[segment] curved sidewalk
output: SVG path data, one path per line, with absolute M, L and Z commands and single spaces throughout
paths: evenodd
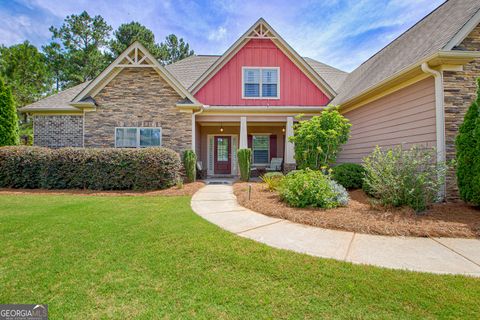
M 266 216 L 247 209 L 239 205 L 233 193 L 233 187 L 228 185 L 207 185 L 198 191 L 192 198 L 191 204 L 192 210 L 205 219 L 235 234 L 278 248 L 285 249 L 320 257 L 333 259 L 355 263 L 372 265 L 389 268 L 445 274 L 459 274 L 480 277 L 480 240 L 474 239 L 394 237 L 363 234 L 325 229 L 295 223 L 285 220 Z

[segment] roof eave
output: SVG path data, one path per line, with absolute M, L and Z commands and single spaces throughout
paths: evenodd
M 439 68 L 444 65 L 451 66 L 462 66 L 477 58 L 480 58 L 480 52 L 468 51 L 459 51 L 452 50 L 448 51 L 440 51 L 420 60 L 413 64 L 399 71 L 378 83 L 370 87 L 353 97 L 345 101 L 335 102 L 336 104 L 340 105 L 340 110 L 344 110 L 374 95 L 385 88 L 390 87 L 419 75 L 422 74 L 421 67 L 422 63 L 426 62 L 431 68 Z

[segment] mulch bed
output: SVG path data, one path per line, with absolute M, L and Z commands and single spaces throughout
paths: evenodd
M 168 189 L 149 191 L 134 191 L 130 190 L 114 191 L 85 190 L 75 189 L 54 190 L 40 189 L 20 189 L 0 188 L 0 195 L 29 194 L 41 194 L 64 195 L 74 195 L 97 196 L 191 196 L 206 184 L 198 181 L 191 183 L 187 183 L 183 185 L 183 188 L 179 188 L 175 186 Z
M 420 215 L 408 208 L 386 208 L 373 206 L 368 198 L 362 190 L 356 190 L 349 192 L 351 199 L 347 207 L 332 209 L 304 208 L 292 208 L 281 201 L 277 193 L 268 191 L 263 183 L 250 183 L 252 187 L 251 199 L 248 200 L 247 183 L 235 183 L 234 192 L 241 205 L 257 212 L 270 216 L 289 220 L 295 222 L 325 228 L 370 234 L 396 236 L 441 237 L 480 238 L 480 209 L 469 206 L 463 203 L 448 203 L 436 204 Z

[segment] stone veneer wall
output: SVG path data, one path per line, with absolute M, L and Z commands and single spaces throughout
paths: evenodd
M 94 97 L 98 105 L 96 111 L 85 113 L 85 147 L 115 147 L 115 127 L 162 127 L 162 146 L 173 149 L 179 153 L 187 149 L 191 149 L 191 114 L 180 112 L 175 106 L 177 101 L 181 98 L 175 90 L 152 68 L 128 68 L 123 70 L 104 88 Z
M 472 62 L 464 66 L 463 71 L 444 71 L 443 75 L 444 79 L 444 96 L 445 118 L 446 150 L 446 157 L 447 161 L 455 159 L 455 139 L 458 133 L 459 127 L 463 121 L 466 112 L 476 95 L 476 78 L 480 77 L 480 59 L 477 59 Z M 480 25 L 478 25 L 464 40 L 455 50 L 480 51 Z M 447 176 L 447 200 L 457 200 L 459 195 L 456 180 L 455 171 L 451 170 Z
M 42 116 L 36 115 L 33 120 L 34 122 L 34 145 L 39 146 L 56 148 L 61 147 L 83 147 L 83 116 L 79 115 L 60 115 Z

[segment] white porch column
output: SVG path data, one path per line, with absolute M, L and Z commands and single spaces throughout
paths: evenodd
M 294 151 L 294 143 L 293 143 L 289 141 L 289 137 L 293 136 L 294 133 L 293 128 L 293 117 L 287 117 L 286 129 L 286 133 L 285 138 L 286 139 L 285 144 L 285 163 L 288 164 L 295 164 Z
M 239 148 L 242 149 L 248 148 L 248 144 L 247 127 L 247 117 L 243 116 L 241 117 L 240 118 L 240 133 Z

